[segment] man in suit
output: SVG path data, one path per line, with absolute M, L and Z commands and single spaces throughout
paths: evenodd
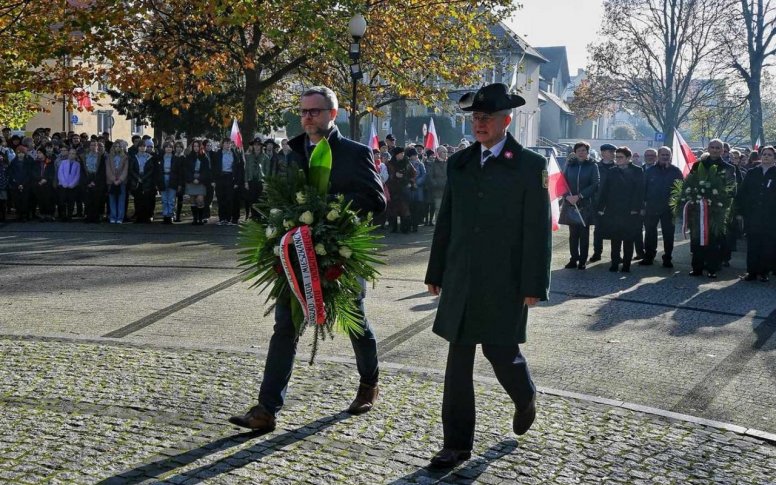
M 448 176 L 435 231 L 425 281 L 431 294 L 441 296 L 433 331 L 449 342 L 442 412 L 444 447 L 431 459 L 431 466 L 447 469 L 470 457 L 473 443 L 475 420 L 473 369 L 476 346 L 480 344 L 499 381 L 515 404 L 513 431 L 520 436 L 529 430 L 535 418 L 535 388 L 518 344 L 526 342 L 527 308 L 547 299 L 550 279 L 551 231 L 547 162 L 543 156 L 522 147 L 506 130 L 512 120 L 512 109 L 525 103 L 524 98 L 509 93 L 506 85 L 499 83 L 483 87 L 475 95 L 470 93 L 461 98 L 462 109 L 473 113 L 473 131 L 477 142 L 455 153 L 448 161 Z
M 232 148 L 232 140 L 224 137 L 221 144 L 221 149 L 212 155 L 212 169 L 216 185 L 215 189 L 218 202 L 219 221 L 217 225 L 234 225 L 239 222 L 239 202 L 240 188 L 244 183 L 245 176 L 242 158 L 238 152 Z
M 338 195 L 344 196 L 345 201 L 352 203 L 351 207 L 364 215 L 368 213 L 379 214 L 385 210 L 386 201 L 379 176 L 376 172 L 371 150 L 366 146 L 343 137 L 334 124 L 338 108 L 338 101 L 335 93 L 327 87 L 318 86 L 307 89 L 301 96 L 300 107 L 302 126 L 305 132 L 289 141 L 290 149 L 289 158 L 307 173 L 309 165 L 309 158 L 315 146 L 325 137 L 331 147 L 333 163 L 330 178 L 329 193 L 332 198 Z M 258 398 L 259 403 L 243 415 L 233 417 L 228 420 L 235 425 L 263 432 L 273 431 L 276 425 L 276 415 L 283 405 L 286 391 L 290 379 L 299 336 L 292 321 L 290 299 L 276 301 L 274 333 L 270 340 L 263 377 Z M 350 335 L 360 377 L 360 385 L 355 398 L 347 410 L 352 414 L 360 414 L 370 411 L 378 396 L 378 365 L 376 339 L 364 313 L 363 296 L 357 303 L 363 316 L 363 334 L 359 336 Z
M 602 159 L 597 163 L 600 177 L 599 190 L 603 186 L 608 175 L 608 169 L 614 166 L 615 151 L 617 147 L 609 143 L 605 143 L 598 148 Z M 595 262 L 602 260 L 603 244 L 603 238 L 602 233 L 599 229 L 600 225 L 598 220 L 600 216 L 596 215 L 595 220 L 594 233 L 593 254 L 588 261 Z

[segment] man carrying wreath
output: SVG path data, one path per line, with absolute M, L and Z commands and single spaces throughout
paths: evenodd
M 329 190 L 330 197 L 342 195 L 346 203 L 350 202 L 353 209 L 363 214 L 369 213 L 378 214 L 386 209 L 386 201 L 379 176 L 376 172 L 371 149 L 342 136 L 335 125 L 338 108 L 338 101 L 335 93 L 327 87 L 315 86 L 302 93 L 299 112 L 304 133 L 288 141 L 291 151 L 287 156 L 308 174 L 310 157 L 316 145 L 325 137 L 331 148 L 332 161 Z M 278 299 L 275 310 L 275 323 L 268 350 L 262 383 L 259 391 L 258 404 L 249 409 L 244 415 L 234 416 L 228 420 L 233 424 L 257 431 L 266 432 L 274 430 L 276 425 L 276 415 L 282 407 L 292 371 L 298 340 L 298 333 L 292 320 L 290 296 L 284 300 Z M 377 349 L 375 336 L 365 316 L 362 295 L 357 305 L 364 317 L 362 323 L 364 332 L 360 335 L 350 334 L 361 382 L 356 397 L 349 407 L 348 412 L 355 414 L 365 413 L 371 409 L 378 396 L 378 370 Z
M 472 112 L 472 125 L 476 143 L 455 153 L 448 161 L 447 181 L 436 225 L 425 282 L 431 294 L 441 295 L 433 331 L 449 342 L 442 411 L 444 446 L 431 460 L 431 466 L 448 469 L 471 456 L 475 425 L 473 370 L 476 346 L 480 344 L 499 381 L 515 404 L 513 431 L 520 436 L 527 432 L 535 419 L 535 388 L 518 344 L 525 343 L 528 307 L 547 299 L 550 279 L 551 231 L 547 162 L 544 157 L 521 146 L 507 131 L 512 119 L 512 109 L 526 103 L 522 97 L 509 93 L 506 85 L 499 83 L 482 87 L 477 93 L 464 95 L 460 102 L 462 110 Z

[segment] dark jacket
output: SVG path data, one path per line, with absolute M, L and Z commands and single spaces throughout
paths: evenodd
M 563 194 L 564 198 L 561 202 L 565 203 L 565 196 L 570 195 L 580 195 L 583 197 L 576 203 L 585 221 L 594 221 L 594 211 L 595 197 L 599 189 L 600 179 L 598 164 L 588 159 L 582 162 L 575 159 L 567 163 L 563 173 L 569 187 L 570 192 Z
M 656 164 L 644 172 L 645 184 L 645 209 L 647 215 L 658 215 L 670 210 L 670 198 L 674 185 L 675 181 L 684 179 L 680 169 L 673 165 L 663 166 Z
M 34 170 L 35 160 L 27 155 L 16 156 L 10 164 L 10 168 L 9 172 L 10 176 L 10 187 L 13 189 L 17 189 L 20 184 L 26 187 L 32 183 Z
M 129 186 L 131 190 L 139 190 L 143 192 L 156 191 L 157 169 L 158 162 L 155 156 L 151 155 L 147 161 L 141 174 L 140 167 L 137 156 L 138 152 L 129 156 Z
M 713 160 L 709 158 L 703 158 L 691 166 L 690 173 L 696 172 L 702 163 L 708 171 L 712 165 L 717 166 L 717 172 L 724 175 L 726 182 L 730 188 L 732 197 L 737 193 L 736 168 L 731 164 L 726 163 L 721 159 Z
M 232 172 L 231 170 L 233 185 L 240 187 L 245 183 L 245 164 L 242 157 L 242 154 L 231 148 L 231 150 L 233 157 Z M 213 180 L 218 181 L 223 173 L 223 150 L 218 151 L 213 153 L 211 157 Z
M 164 153 L 158 156 L 158 162 L 156 176 L 156 186 L 160 192 L 169 188 L 177 190 L 178 187 L 185 184 L 184 176 L 185 156 L 178 156 L 173 153 L 171 163 L 169 170 L 169 173 L 166 173 L 164 167 Z M 169 183 L 165 185 L 165 175 L 169 175 Z
M 352 202 L 351 208 L 364 213 L 370 212 L 376 215 L 382 213 L 386 208 L 386 200 L 379 175 L 376 171 L 374 163 L 372 150 L 366 146 L 343 137 L 337 128 L 333 127 L 328 137 L 332 152 L 332 169 L 330 177 L 329 194 L 340 194 L 344 196 L 346 202 Z M 301 134 L 288 141 L 292 150 L 287 157 L 289 164 L 294 163 L 304 171 L 307 176 L 309 165 L 309 156 L 311 152 L 308 146 L 309 139 L 306 134 Z
M 88 151 L 80 157 L 81 165 L 81 185 L 86 186 L 93 182 L 95 183 L 95 187 L 103 188 L 106 184 L 106 169 L 105 165 L 106 155 L 102 153 L 97 154 L 97 158 L 96 171 L 92 173 L 87 169 L 86 159 L 89 153 Z
M 481 146 L 478 142 L 452 155 L 448 162 L 448 178 L 434 234 L 425 282 L 443 288 L 433 331 L 450 342 L 469 344 L 509 344 L 526 342 L 527 308 L 524 304 L 524 296 L 547 300 L 550 279 L 551 229 L 549 194 L 547 187 L 547 161 L 543 156 L 523 148 L 510 134 L 498 157 L 490 158 L 481 169 Z
M 43 179 L 47 180 L 45 184 L 53 188 L 57 180 L 56 166 L 53 160 L 46 164 L 46 160 L 35 160 L 31 182 L 36 185 Z
M 776 235 L 776 167 L 772 167 L 764 174 L 761 167 L 757 167 L 748 171 L 738 192 L 736 200 L 738 208 L 744 218 L 745 231 L 750 234 L 763 234 Z
M 604 239 L 634 240 L 641 229 L 642 223 L 640 212 L 643 206 L 644 182 L 644 174 L 642 169 L 631 162 L 624 169 L 616 166 L 605 169 L 607 173 L 601 186 L 596 204 L 599 215 L 598 229 Z
M 195 177 L 194 176 L 195 163 L 196 159 L 200 159 L 200 169 L 198 181 L 202 184 L 208 184 L 212 181 L 210 161 L 206 154 L 190 152 L 186 157 L 183 172 L 183 178 L 185 183 L 192 183 Z

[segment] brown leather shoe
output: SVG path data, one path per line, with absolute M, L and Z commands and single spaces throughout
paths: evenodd
M 356 397 L 347 410 L 348 413 L 355 415 L 363 414 L 371 410 L 379 394 L 379 388 L 377 385 L 371 386 L 361 383 L 358 390 Z
M 464 460 L 468 460 L 471 456 L 471 451 L 467 450 L 460 450 L 449 448 L 442 448 L 430 461 L 429 467 L 437 469 L 443 469 L 452 468 Z
M 255 405 L 246 414 L 239 416 L 231 416 L 228 421 L 233 424 L 241 427 L 248 428 L 255 431 L 270 432 L 274 430 L 276 426 L 276 418 L 260 404 Z
M 513 419 L 513 431 L 518 435 L 523 435 L 531 428 L 536 416 L 536 398 L 534 397 L 526 408 L 522 410 L 516 410 Z

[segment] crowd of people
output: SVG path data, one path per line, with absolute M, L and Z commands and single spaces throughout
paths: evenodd
M 644 151 L 642 165 L 634 164 L 634 153 L 627 147 L 616 147 L 610 144 L 600 146 L 600 160 L 593 160 L 589 143 L 581 141 L 574 145 L 563 172 L 570 191 L 564 195 L 559 222 L 569 226 L 570 261 L 564 268 L 584 270 L 589 262 L 601 261 L 603 254 L 603 240 L 611 240 L 611 272 L 630 272 L 632 260 L 643 266 L 653 265 L 658 253 L 658 224 L 663 238 L 662 267 L 672 268 L 676 215 L 670 201 L 676 181 L 684 179 L 682 171 L 672 164 L 672 150 L 666 146 Z M 733 148 L 719 139 L 713 139 L 689 171 L 715 166 L 717 174 L 722 177 L 733 201 L 725 216 L 724 231 L 713 235 L 708 243 L 701 244 L 691 237 L 692 269 L 689 275 L 715 278 L 722 267 L 727 267 L 740 239 L 745 237 L 747 251 L 745 280 L 767 282 L 769 274 L 776 271 L 776 226 L 773 222 L 773 215 L 776 211 L 776 171 L 773 167 L 776 154 L 773 146 L 766 146 L 750 153 Z M 590 226 L 594 226 L 593 235 L 593 253 L 589 258 Z
M 12 214 L 15 221 L 70 221 L 75 218 L 92 223 L 150 223 L 160 210 L 164 224 L 179 222 L 187 198 L 194 225 L 208 223 L 214 199 L 218 207 L 218 225 L 235 225 L 241 220 L 243 208 L 245 220 L 255 215 L 252 206 L 260 197 L 266 175 L 286 175 L 295 166 L 287 140 L 255 138 L 244 150 L 236 149 L 228 137 L 222 140 L 194 139 L 187 142 L 169 136 L 159 147 L 150 136 L 134 136 L 129 143 L 123 140 L 111 141 L 108 133 L 97 135 L 69 133 L 52 133 L 44 129 L 36 130 L 31 137 L 18 136 L 5 129 L 0 144 L 0 222 Z M 411 143 L 400 148 L 390 133 L 374 152 L 375 164 L 390 202 L 388 212 L 377 216 L 377 223 L 392 232 L 416 232 L 420 225 L 433 226 L 446 181 L 447 156 L 469 145 L 465 142 L 456 147 L 443 145 L 432 151 Z M 131 200 L 135 211 L 130 215 L 127 211 Z

